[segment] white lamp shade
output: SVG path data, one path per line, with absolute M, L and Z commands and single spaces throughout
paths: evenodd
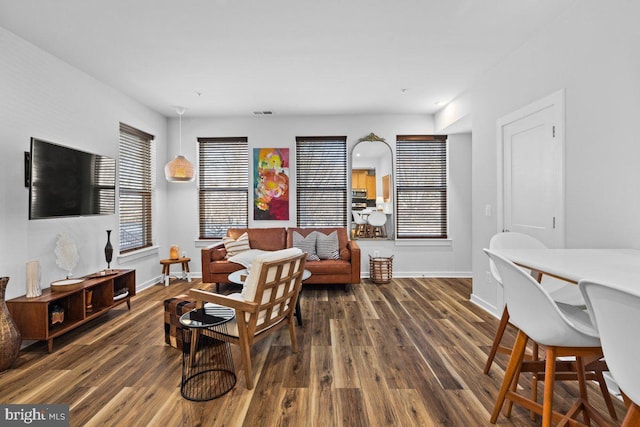
M 165 176 L 168 181 L 173 182 L 190 182 L 194 180 L 194 169 L 192 163 L 188 161 L 185 157 L 181 155 L 177 155 L 174 159 L 167 163 L 165 167 Z

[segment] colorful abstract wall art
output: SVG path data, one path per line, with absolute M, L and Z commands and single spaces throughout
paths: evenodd
M 289 220 L 289 148 L 254 148 L 253 152 L 254 156 L 254 220 Z

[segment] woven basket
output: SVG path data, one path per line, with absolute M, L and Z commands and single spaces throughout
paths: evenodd
M 374 283 L 379 284 L 390 283 L 392 276 L 392 266 L 393 256 L 389 257 L 372 257 L 369 254 L 370 262 L 370 280 Z

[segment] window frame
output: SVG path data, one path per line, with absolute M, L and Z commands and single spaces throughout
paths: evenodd
M 247 137 L 198 137 L 198 201 L 199 223 L 199 240 L 220 239 L 224 237 L 228 228 L 248 228 L 249 220 L 249 199 L 250 195 L 249 184 L 249 146 Z M 229 213 L 229 206 L 240 207 L 235 213 L 235 218 L 241 220 L 228 223 L 210 221 L 206 219 L 212 216 L 220 216 L 224 213 Z M 226 153 L 216 159 L 215 151 L 222 150 Z M 232 150 L 244 151 L 241 158 Z M 218 195 L 223 200 L 216 205 L 215 199 Z M 229 165 L 236 169 L 230 170 Z
M 119 254 L 126 254 L 153 246 L 153 180 L 154 136 L 124 123 L 120 123 L 119 130 L 118 204 L 119 242 Z M 131 227 L 140 228 L 139 235 L 136 229 L 133 233 L 126 229 Z M 127 237 L 126 233 L 132 234 L 134 237 Z M 133 169 L 129 168 L 133 165 L 137 166 Z
M 297 227 L 346 227 L 349 212 L 347 208 L 349 192 L 347 175 L 348 167 L 347 136 L 297 136 L 296 141 L 296 219 Z M 317 172 L 312 172 L 314 167 L 318 170 L 329 171 L 324 178 L 324 187 L 317 189 L 312 183 L 316 183 L 323 177 L 318 176 Z M 336 150 L 324 153 L 325 157 L 308 156 L 317 150 L 327 150 L 339 145 L 340 151 Z M 333 195 L 332 199 L 327 199 L 327 195 Z M 314 212 L 323 212 L 319 215 L 315 215 Z M 303 168 L 312 168 L 308 172 Z M 335 160 L 341 162 L 336 165 Z M 331 200 L 331 204 L 325 201 Z
M 448 208 L 448 152 L 447 135 L 396 135 L 396 204 L 395 208 L 396 216 L 396 238 L 400 240 L 423 239 L 448 239 L 448 225 L 449 221 Z M 418 214 L 411 218 L 412 213 L 423 212 L 429 215 L 426 219 Z M 419 167 L 431 162 L 437 162 L 426 169 Z M 431 201 L 424 197 L 430 194 L 435 194 Z M 421 169 L 424 173 L 420 176 L 414 172 Z M 436 183 L 424 182 L 429 178 Z M 433 213 L 428 214 L 429 210 Z

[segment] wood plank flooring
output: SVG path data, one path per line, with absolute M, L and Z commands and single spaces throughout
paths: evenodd
M 131 312 L 124 307 L 116 309 L 78 329 L 54 340 L 54 352 L 48 355 L 45 343 L 38 343 L 23 350 L 13 368 L 0 374 L 0 403 L 64 403 L 70 405 L 71 426 L 403 426 L 487 426 L 508 357 L 500 353 L 489 375 L 481 374 L 498 321 L 468 301 L 472 282 L 459 279 L 394 279 L 389 284 L 375 285 L 366 280 L 345 292 L 341 286 L 305 285 L 301 300 L 304 325 L 297 328 L 299 353 L 291 353 L 287 328 L 259 342 L 252 349 L 255 389 L 247 391 L 237 347 L 232 347 L 238 380 L 233 390 L 217 400 L 198 403 L 185 400 L 180 396 L 181 352 L 164 344 L 163 301 L 201 284 L 173 281 L 167 289 L 160 284 L 139 293 L 132 301 Z M 511 417 L 500 416 L 497 426 L 537 426 L 541 421 L 530 421 L 528 411 L 515 407 Z M 577 393 L 577 385 L 565 382 L 557 386 L 555 405 L 559 409 L 567 410 Z M 596 387 L 589 386 L 590 400 L 605 414 L 603 400 Z M 625 413 L 622 403 L 615 401 L 620 419 Z M 531 385 L 525 380 L 521 384 L 527 390 Z M 513 341 L 515 335 L 510 331 L 507 340 Z

